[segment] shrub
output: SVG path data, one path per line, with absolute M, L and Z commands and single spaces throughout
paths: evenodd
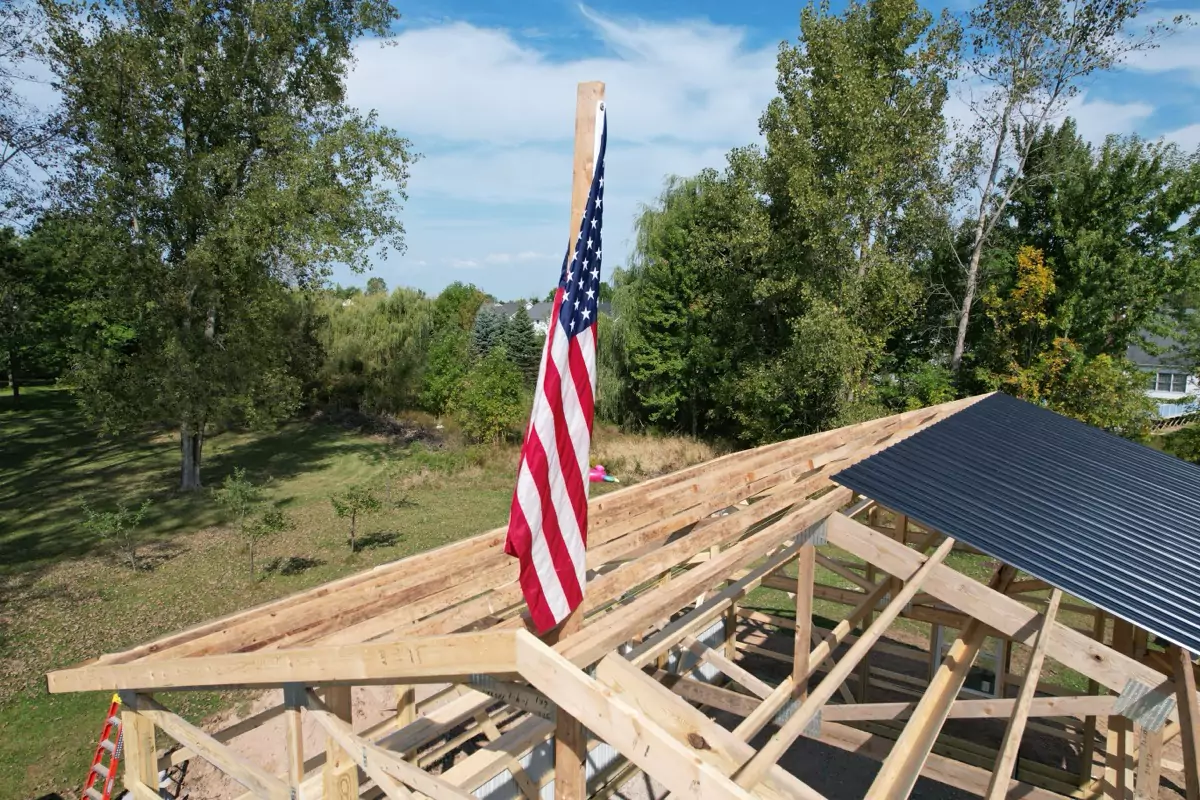
M 498 443 L 519 432 L 524 421 L 526 408 L 522 374 L 508 358 L 504 346 L 496 346 L 478 362 L 466 376 L 461 389 L 453 405 L 453 411 L 457 417 L 465 436 L 474 441 Z
M 382 504 L 370 487 L 360 484 L 350 486 L 345 492 L 330 497 L 336 515 L 340 518 L 350 519 L 349 540 L 352 552 L 357 552 L 357 521 L 359 517 L 378 512 L 382 508 Z
M 95 511 L 85 503 L 82 508 L 85 516 L 84 529 L 101 539 L 114 545 L 128 560 L 132 569 L 138 570 L 137 549 L 141 536 L 140 525 L 151 503 L 148 498 L 136 509 L 131 509 L 123 504 L 118 503 L 115 511 Z

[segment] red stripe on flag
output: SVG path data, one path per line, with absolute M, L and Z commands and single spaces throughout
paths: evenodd
M 550 360 L 547 364 L 544 390 L 553 414 L 555 441 L 559 464 L 564 482 L 579 529 L 581 533 L 586 529 L 587 511 L 587 500 L 582 476 L 574 447 L 574 440 L 568 427 L 562 400 L 562 383 L 558 364 Z M 571 347 L 568 339 L 568 360 Z
M 530 612 L 531 618 L 538 630 L 547 630 L 556 624 L 555 617 L 546 600 L 536 568 L 532 554 L 530 529 L 515 492 L 511 510 L 509 531 L 505 549 L 506 553 L 519 557 L 519 581 Z M 516 553 L 513 548 L 514 539 L 519 537 L 523 544 Z
M 580 402 L 582 412 L 587 422 L 589 438 L 592 430 L 594 407 L 591 378 L 582 350 L 582 346 L 579 342 L 579 338 L 575 337 L 571 341 L 569 352 L 569 367 Z
M 573 562 L 564 542 L 558 519 L 558 513 L 551 496 L 548 461 L 540 438 L 534 430 L 526 443 L 526 462 L 537 486 L 542 512 L 542 528 L 551 556 L 555 572 L 561 585 L 569 606 L 573 609 L 582 601 L 582 588 L 578 583 Z

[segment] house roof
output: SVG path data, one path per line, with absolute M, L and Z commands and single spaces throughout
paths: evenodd
M 533 322 L 544 322 L 548 320 L 553 309 L 553 302 L 539 302 L 528 305 L 522 301 L 515 301 L 493 305 L 496 310 L 510 317 L 517 312 L 518 308 L 525 306 L 530 317 Z M 599 313 L 607 315 L 611 313 L 611 303 L 602 302 L 598 304 Z
M 1166 639 L 1193 652 L 1200 652 L 1200 467 L 1003 394 L 995 394 L 834 475 L 835 481 Z
M 1184 356 L 1178 352 L 1176 342 L 1166 337 L 1150 335 L 1144 335 L 1146 343 L 1159 352 L 1155 355 L 1148 352 L 1141 346 L 1137 344 L 1130 344 L 1126 350 L 1126 358 L 1134 364 L 1141 367 L 1150 367 L 1169 366 L 1188 367 Z

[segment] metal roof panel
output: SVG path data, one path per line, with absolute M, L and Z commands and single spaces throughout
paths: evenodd
M 998 392 L 836 474 L 835 481 L 984 552 L 1191 651 L 1200 653 L 1200 467 L 1025 402 Z

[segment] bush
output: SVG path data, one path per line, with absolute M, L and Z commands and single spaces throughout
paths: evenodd
M 128 560 L 132 569 L 138 570 L 137 550 L 141 537 L 140 525 L 152 501 L 146 499 L 137 509 L 131 509 L 123 504 L 118 503 L 115 511 L 95 511 L 85 503 L 82 509 L 85 515 L 84 528 L 101 539 L 114 545 Z
M 457 395 L 469 368 L 469 347 L 470 335 L 459 327 L 451 327 L 438 334 L 429 349 L 420 404 L 435 415 L 445 413 Z
M 522 374 L 508 358 L 503 345 L 492 348 L 468 373 L 453 404 L 453 412 L 457 417 L 465 436 L 474 441 L 498 443 L 519 433 L 526 417 L 526 406 Z

